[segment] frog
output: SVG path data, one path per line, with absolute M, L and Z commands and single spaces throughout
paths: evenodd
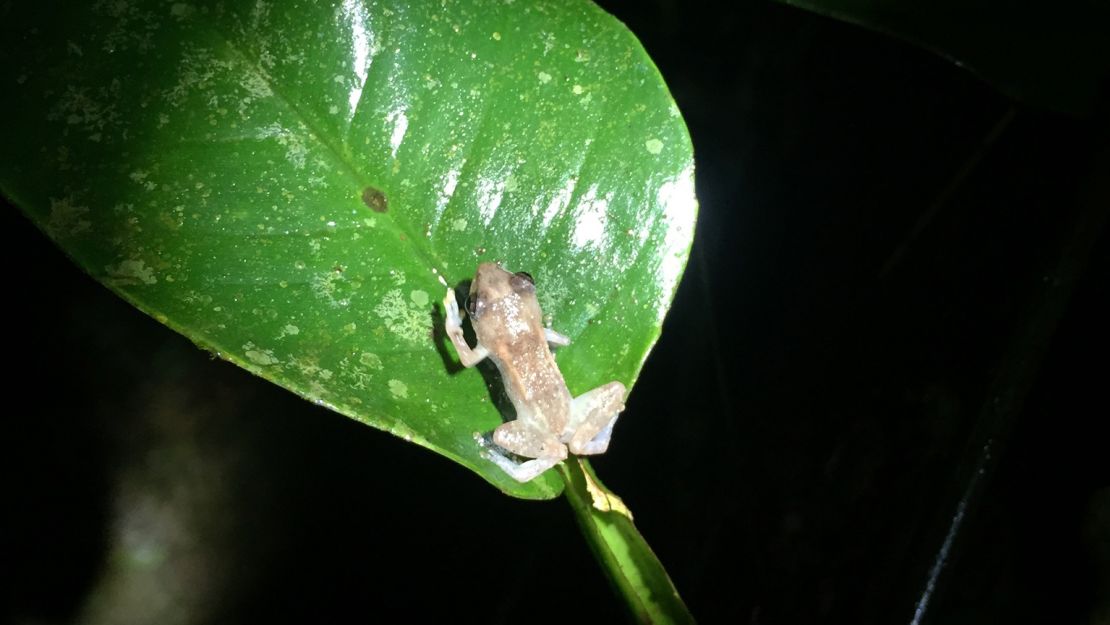
M 482 449 L 481 455 L 520 483 L 528 482 L 567 459 L 569 453 L 579 456 L 602 454 L 608 449 L 614 425 L 624 408 L 625 385 L 615 380 L 573 398 L 551 348 L 571 345 L 569 338 L 544 325 L 542 312 L 537 298 L 535 280 L 526 272 L 510 272 L 497 262 L 479 263 L 465 306 L 478 343 L 471 349 L 462 330 L 462 317 L 453 288 L 448 287 L 443 303 L 445 314 L 445 332 L 464 367 L 469 368 L 488 358 L 495 364 L 516 417 L 493 429 L 491 440 L 479 434 L 475 437 Z M 517 462 L 502 451 L 522 459 Z

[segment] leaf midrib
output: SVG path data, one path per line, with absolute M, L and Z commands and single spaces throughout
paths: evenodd
M 210 22 L 205 22 L 211 31 L 239 61 L 260 77 L 270 90 L 274 97 L 287 107 L 307 131 L 306 141 L 310 139 L 322 146 L 327 154 L 341 165 L 342 170 L 355 184 L 359 192 L 369 186 L 379 187 L 366 178 L 351 161 L 346 158 L 344 153 L 313 120 L 279 85 L 261 65 L 257 54 L 249 55 L 232 41 L 234 40 L 224 31 Z M 420 239 L 389 212 L 375 214 L 379 217 L 384 217 L 394 231 L 400 233 L 405 244 L 422 262 L 433 269 L 437 275 L 442 276 L 445 263 L 434 255 L 433 251 L 424 249 L 415 243 Z M 379 50 L 370 60 L 371 66 L 381 53 Z M 362 81 L 364 89 L 366 81 Z M 289 131 L 296 132 L 296 128 Z

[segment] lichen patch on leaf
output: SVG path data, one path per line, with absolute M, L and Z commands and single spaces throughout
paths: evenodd
M 389 389 L 394 398 L 399 399 L 408 399 L 408 386 L 402 381 L 394 379 L 390 379 L 388 382 Z
M 142 259 L 125 259 L 114 265 L 109 265 L 104 268 L 109 281 L 118 285 L 135 285 L 139 284 L 152 285 L 156 284 L 157 280 L 152 269 L 146 265 Z
M 261 366 L 269 366 L 281 363 L 274 355 L 273 350 L 260 348 L 250 341 L 242 346 L 244 353 L 248 360 L 254 364 Z
M 76 205 L 70 197 L 60 198 L 62 199 L 50 198 L 50 211 L 46 227 L 50 235 L 57 239 L 68 238 L 90 230 L 91 223 L 87 218 L 89 211 L 88 206 Z
M 413 297 L 407 300 L 400 289 L 392 289 L 384 295 L 374 310 L 389 331 L 405 341 L 412 343 L 419 343 L 427 341 L 430 336 L 432 327 L 432 319 L 427 304 L 427 294 L 422 291 L 413 291 L 413 294 L 422 293 L 424 298 Z M 423 305 L 417 303 L 416 299 L 422 299 Z

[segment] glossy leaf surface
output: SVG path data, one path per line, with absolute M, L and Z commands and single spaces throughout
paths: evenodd
M 534 275 L 550 325 L 575 341 L 557 355 L 573 394 L 616 378 L 631 385 L 656 337 L 687 257 L 696 212 L 689 136 L 662 80 L 635 38 L 618 22 L 587 1 L 509 2 L 162 3 L 120 0 L 76 6 L 21 2 L 4 7 L 0 79 L 5 87 L 0 188 L 90 274 L 154 317 L 228 360 L 326 406 L 455 459 L 513 495 L 541 499 L 557 495 L 562 483 L 553 473 L 521 486 L 479 457 L 473 434 L 490 431 L 503 420 L 479 371 L 461 370 L 441 331 L 444 290 L 470 277 L 479 261 L 496 260 Z

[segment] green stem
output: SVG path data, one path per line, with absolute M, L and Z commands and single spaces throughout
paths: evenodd
M 564 493 L 595 556 L 626 606 L 635 622 L 657 624 L 682 624 L 695 622 L 659 560 L 634 525 L 631 514 L 620 498 L 602 485 L 586 460 L 572 458 L 557 466 L 566 486 Z

